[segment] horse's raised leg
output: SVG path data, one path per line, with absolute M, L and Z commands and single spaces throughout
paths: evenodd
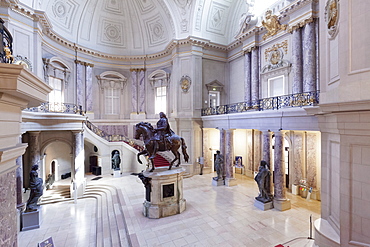
M 147 151 L 145 150 L 142 151 L 137 154 L 137 159 L 140 164 L 142 164 L 142 162 L 139 157 L 141 155 L 147 154 Z
M 154 159 L 155 158 L 149 158 L 150 161 L 152 165 L 152 169 L 148 172 L 153 172 L 155 170 Z

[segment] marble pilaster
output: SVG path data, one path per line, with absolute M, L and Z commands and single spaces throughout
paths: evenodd
M 284 133 L 281 131 L 276 131 L 275 134 L 274 157 L 274 207 L 281 211 L 286 210 L 291 208 L 290 200 L 286 199 L 285 177 L 285 173 L 284 150 Z
M 35 164 L 40 165 L 39 163 L 40 161 L 40 153 L 39 140 L 39 136 L 40 132 L 38 131 L 31 131 L 33 132 L 29 132 L 29 146 L 30 160 L 31 164 L 30 165 L 30 170 L 33 164 L 34 166 Z
M 138 76 L 138 86 L 139 90 L 138 101 L 138 112 L 141 113 L 145 113 L 145 98 L 146 94 L 145 89 L 145 72 L 144 70 L 140 70 Z
M 251 88 L 251 95 L 252 105 L 256 105 L 258 103 L 259 97 L 259 48 L 257 47 L 251 51 L 251 77 L 252 81 Z
M 269 164 L 271 164 L 271 132 L 269 131 L 264 131 L 262 132 L 263 136 L 263 145 L 262 160 L 266 161 Z
M 307 23 L 303 29 L 302 39 L 303 55 L 303 92 L 307 92 L 316 91 L 316 80 L 317 82 L 316 73 L 317 75 L 316 66 L 316 47 L 315 26 L 314 22 L 310 22 L 312 23 Z
M 251 84 L 252 80 L 251 75 L 251 54 L 250 52 L 246 52 L 244 56 L 244 70 L 245 74 L 244 81 L 244 93 L 245 91 L 244 97 L 244 101 L 250 103 L 251 101 Z
M 87 66 L 86 69 L 86 107 L 86 111 L 91 112 L 93 108 L 93 102 L 92 85 L 92 68 L 91 66 Z
M 132 93 L 131 102 L 132 108 L 131 112 L 133 113 L 137 113 L 138 112 L 138 108 L 137 107 L 138 101 L 137 82 L 137 72 L 136 70 L 132 70 L 131 73 L 131 87 Z
M 293 76 L 292 93 L 294 94 L 298 93 L 302 93 L 303 87 L 303 80 L 302 75 L 303 67 L 302 69 L 303 64 L 302 57 L 302 39 L 301 28 L 297 28 L 297 29 L 293 31 L 292 38 L 292 72 Z
M 22 208 L 24 205 L 22 198 L 23 198 L 23 167 L 22 156 L 21 156 L 16 159 L 16 167 L 17 165 L 16 174 L 16 182 L 17 204 L 17 208 Z
M 79 63 L 76 63 L 76 70 L 77 76 L 76 74 L 77 79 L 76 83 L 77 101 L 77 105 L 79 105 L 83 107 L 84 110 L 85 108 L 85 102 L 84 98 L 85 92 L 85 87 L 83 79 L 84 67 L 85 66 Z
M 226 136 L 226 131 L 223 129 L 221 129 L 220 132 L 220 151 L 222 155 L 224 155 L 226 150 L 225 148 Z M 225 172 L 225 169 L 224 170 Z

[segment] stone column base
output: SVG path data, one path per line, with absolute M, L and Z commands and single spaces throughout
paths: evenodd
M 274 199 L 273 202 L 275 210 L 276 209 L 280 211 L 284 211 L 290 209 L 291 207 L 291 203 L 289 199 L 283 200 Z
M 230 187 L 231 186 L 236 186 L 237 184 L 237 180 L 234 178 L 225 178 L 225 185 Z

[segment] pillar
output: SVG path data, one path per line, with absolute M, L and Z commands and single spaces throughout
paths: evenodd
M 82 196 L 85 190 L 86 182 L 85 184 L 84 173 L 85 175 L 84 166 L 84 149 L 83 136 L 83 132 L 81 131 L 72 131 L 72 132 L 74 136 L 74 157 L 73 172 L 72 176 L 73 182 L 73 189 L 70 190 L 72 191 L 77 190 L 77 194 L 78 196 Z
M 231 129 L 225 131 L 225 150 L 224 154 L 225 174 L 225 185 L 228 186 L 232 186 L 236 185 L 236 181 L 234 173 L 234 169 L 233 165 L 234 163 L 233 156 L 234 158 L 233 151 L 234 147 L 233 146 L 233 137 L 234 131 Z
M 131 88 L 132 92 L 131 99 L 132 111 L 131 109 L 132 114 L 137 114 L 138 110 L 137 105 L 138 101 L 137 90 L 137 71 L 133 69 L 132 71 L 131 69 Z
M 244 71 L 245 75 L 244 80 L 244 93 L 245 91 L 244 101 L 247 102 L 248 106 L 250 106 L 251 102 L 251 85 L 252 81 L 251 76 L 251 54 L 250 52 L 246 52 L 244 56 Z
M 301 28 L 296 28 L 298 29 L 293 30 L 292 39 L 292 72 L 293 76 L 292 91 L 293 94 L 302 93 L 303 91 L 303 86 L 302 69 L 303 71 L 302 64 L 303 66 L 302 59 L 302 43 Z
M 316 91 L 316 79 L 317 81 L 316 74 L 317 74 L 316 67 L 316 47 L 315 26 L 314 21 L 306 24 L 304 28 L 303 27 L 302 47 L 304 47 L 303 52 L 303 92 L 309 92 Z
M 262 160 L 266 161 L 270 166 L 271 163 L 271 148 L 270 150 L 271 144 L 271 132 L 269 131 L 262 131 L 263 139 L 262 138 L 263 147 L 262 156 Z
M 281 211 L 286 210 L 291 208 L 290 200 L 286 198 L 285 178 L 285 174 L 284 151 L 284 133 L 281 131 L 276 131 L 275 134 L 274 157 L 274 208 L 275 208 Z
M 138 76 L 138 89 L 139 87 L 138 96 L 138 111 L 140 114 L 144 114 L 145 112 L 145 101 L 146 97 L 145 86 L 145 71 L 144 69 L 140 69 Z
M 257 46 L 256 48 L 252 50 L 251 59 L 251 78 L 252 82 L 251 87 L 251 96 L 252 104 L 253 106 L 257 106 L 259 102 L 258 103 L 259 99 L 259 50 Z
M 77 78 L 76 82 L 77 86 L 76 84 L 77 91 L 76 89 L 77 97 L 77 105 L 82 106 L 82 109 L 86 109 L 85 100 L 85 95 L 86 89 L 84 81 L 84 65 L 80 63 L 82 62 L 76 61 L 76 76 Z
M 93 108 L 93 99 L 92 82 L 92 64 L 91 66 L 90 64 L 86 66 L 86 106 L 85 110 L 88 112 L 92 112 Z

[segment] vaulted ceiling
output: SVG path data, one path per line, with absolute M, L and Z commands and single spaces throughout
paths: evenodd
M 227 45 L 232 42 L 239 29 L 239 24 L 242 14 L 247 12 L 248 8 L 246 2 L 254 2 L 254 0 L 36 0 L 20 0 L 24 3 L 36 9 L 45 11 L 47 16 L 51 23 L 53 31 L 70 42 L 104 53 L 120 55 L 139 55 L 155 53 L 164 50 L 172 40 L 194 36 L 203 38 L 222 45 Z

